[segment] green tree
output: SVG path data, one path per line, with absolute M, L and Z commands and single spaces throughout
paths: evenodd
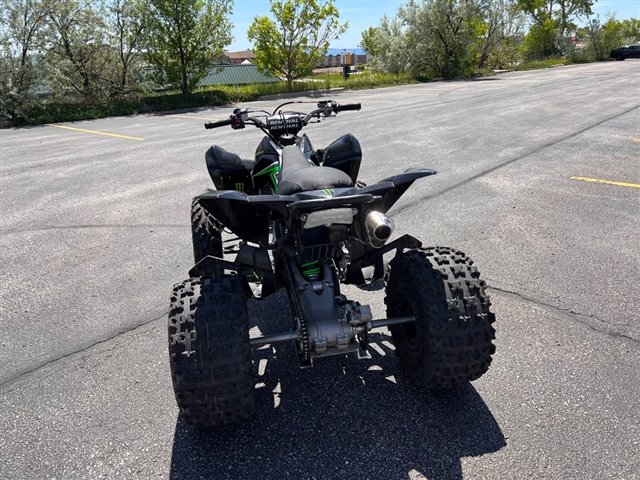
M 629 44 L 635 44 L 640 42 L 640 19 L 630 18 L 621 21 L 622 33 L 624 43 Z
M 109 8 L 110 18 L 110 31 L 113 39 L 114 49 L 117 59 L 116 77 L 112 88 L 114 96 L 124 96 L 142 91 L 144 78 L 142 56 L 142 50 L 146 34 L 146 24 L 144 18 L 143 3 L 139 0 L 113 0 Z
M 377 36 L 379 31 L 380 30 L 376 27 L 371 26 L 361 33 L 361 41 L 359 46 L 364 49 L 367 54 L 373 56 L 377 55 Z
M 517 0 L 518 6 L 533 22 L 525 40 L 524 54 L 528 58 L 542 58 L 569 53 L 574 48 L 567 34 L 578 29 L 574 21 L 592 15 L 592 7 L 596 0 Z M 555 32 L 551 31 L 553 26 Z
M 623 34 L 623 24 L 611 16 L 603 25 L 598 14 L 596 17 L 589 20 L 585 28 L 585 32 L 587 40 L 586 47 L 596 61 L 600 61 L 607 60 L 611 50 L 622 45 L 624 37 Z
M 0 44 L 2 59 L 1 72 L 1 80 L 3 97 L 7 95 L 23 97 L 38 79 L 38 70 L 33 59 L 34 53 L 40 51 L 42 44 L 42 34 L 46 23 L 47 11 L 45 3 L 37 0 L 1 0 L 0 29 Z
M 310 74 L 326 53 L 331 41 L 337 38 L 346 31 L 348 24 L 339 22 L 339 13 L 332 0 L 323 1 L 313 0 L 271 0 L 271 12 L 275 21 L 265 16 L 255 17 L 248 31 L 248 38 L 253 42 L 256 55 L 255 62 L 261 70 L 286 77 L 288 90 L 291 90 L 293 81 Z
M 524 42 L 522 47 L 524 56 L 529 60 L 539 60 L 559 55 L 561 52 L 558 37 L 558 30 L 556 22 L 550 18 L 546 18 L 542 23 L 536 23 L 531 26 L 524 39 Z
M 585 17 L 587 17 L 592 14 L 592 7 L 596 0 L 556 0 L 557 8 L 556 16 L 558 20 L 560 31 L 560 35 L 563 36 L 570 30 L 576 31 L 576 27 L 574 20 Z
M 524 16 L 516 6 L 515 0 L 486 0 L 480 3 L 480 8 L 482 16 L 480 31 L 482 35 L 479 64 L 481 68 L 489 66 L 495 68 L 502 68 L 509 65 L 515 61 L 514 39 L 521 35 L 524 24 Z
M 104 21 L 109 15 L 102 4 L 72 0 L 59 0 L 51 3 L 48 9 L 48 32 L 47 67 L 50 84 L 56 94 L 67 99 L 71 96 L 78 96 L 87 101 L 99 101 L 109 98 L 112 92 L 114 69 L 114 51 L 110 43 L 108 24 Z
M 481 12 L 478 4 L 468 0 L 423 0 L 419 3 L 414 0 L 410 0 L 406 6 L 400 8 L 399 15 L 407 29 L 407 41 L 413 72 L 418 73 L 426 72 L 449 78 L 473 73 L 479 61 L 478 40 L 482 32 Z
M 91 102 L 127 96 L 142 92 L 143 72 L 142 51 L 145 28 L 142 17 L 141 0 L 112 0 L 105 2 L 87 2 L 76 0 L 58 0 L 48 2 L 47 14 L 48 18 L 47 68 L 49 80 L 55 94 L 68 100 L 75 96 Z
M 368 57 L 367 62 L 375 69 L 389 73 L 398 74 L 404 72 L 410 65 L 409 50 L 407 46 L 407 38 L 401 20 L 397 17 L 389 18 L 385 16 L 381 19 L 379 27 L 371 27 L 362 34 L 362 39 L 361 46 L 367 51 Z
M 146 5 L 145 14 L 145 22 L 147 29 L 147 58 L 157 71 L 159 81 L 179 88 L 183 94 L 191 93 L 198 83 L 206 74 L 209 67 L 222 57 L 224 48 L 231 43 L 232 38 L 230 32 L 232 26 L 229 19 L 232 9 L 232 0 L 149 0 Z
M 521 10 L 531 17 L 535 24 L 542 26 L 550 19 L 554 20 L 557 26 L 559 35 L 563 37 L 568 30 L 575 30 L 574 20 L 579 18 L 586 17 L 592 14 L 592 7 L 596 0 L 517 0 L 517 4 Z
M 362 33 L 361 46 L 373 55 L 372 66 L 388 72 L 398 72 L 408 69 L 418 76 L 422 74 L 449 77 L 471 75 L 480 67 L 491 66 L 495 68 L 514 63 L 517 58 L 517 46 L 524 24 L 525 17 L 516 6 L 516 0 L 411 0 L 399 10 L 397 16 L 391 19 L 384 17 L 378 27 L 371 27 Z

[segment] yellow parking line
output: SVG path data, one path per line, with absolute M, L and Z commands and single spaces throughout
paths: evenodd
M 46 126 L 64 129 L 85 133 L 112 137 L 119 138 L 136 141 L 144 141 L 144 138 L 118 134 L 98 131 L 78 128 L 61 125 L 53 124 L 46 124 Z
M 580 181 L 603 184 L 618 186 L 632 188 L 640 188 L 640 184 L 623 182 L 591 178 L 583 177 L 578 177 L 574 176 L 569 179 Z

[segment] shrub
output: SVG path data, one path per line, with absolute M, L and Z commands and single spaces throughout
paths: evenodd
M 139 104 L 133 101 L 123 100 L 122 101 L 103 103 L 68 103 L 58 102 L 36 103 L 32 102 L 22 106 L 20 116 L 12 118 L 15 125 L 52 123 L 64 121 L 73 121 L 107 117 L 110 116 L 121 116 L 133 114 L 139 112 Z
M 204 91 L 196 93 L 186 94 L 169 94 L 145 97 L 141 101 L 141 111 L 158 111 L 188 109 L 207 106 L 225 105 L 231 101 L 227 94 L 222 90 L 216 89 L 217 90 Z
M 287 93 L 286 82 L 230 86 L 220 85 L 189 94 L 168 93 L 135 99 L 125 99 L 99 103 L 50 101 L 44 102 L 31 101 L 23 104 L 7 118 L 15 126 L 83 120 L 113 116 L 122 116 L 140 113 L 166 111 L 208 107 L 253 101 L 262 96 Z M 293 82 L 294 92 L 326 90 L 332 88 L 363 89 L 412 83 L 419 81 L 430 81 L 428 77 L 416 79 L 408 74 L 389 74 L 366 71 L 352 75 L 346 80 L 339 74 L 318 75 L 307 81 Z
M 595 61 L 595 57 L 593 55 L 588 49 L 582 48 L 574 48 L 569 51 L 568 57 L 569 61 L 575 64 L 590 63 Z
M 526 34 L 522 48 L 524 56 L 526 60 L 541 60 L 559 55 L 560 52 L 556 22 L 549 18 L 542 23 L 532 25 L 528 33 Z

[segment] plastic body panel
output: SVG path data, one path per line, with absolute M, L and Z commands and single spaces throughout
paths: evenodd
M 243 160 L 236 154 L 229 152 L 218 146 L 214 145 L 207 150 L 205 157 L 207 168 L 215 186 L 219 190 L 236 190 L 251 193 L 254 191 L 250 169 L 253 165 L 251 160 Z
M 403 173 L 363 188 L 354 187 L 336 189 L 333 195 L 328 196 L 322 192 L 303 192 L 292 195 L 250 195 L 237 191 L 208 191 L 196 197 L 210 212 L 235 234 L 246 241 L 264 244 L 268 241 L 269 219 L 276 215 L 289 220 L 302 212 L 339 207 L 348 204 L 366 203 L 368 209 L 386 213 L 416 179 L 435 174 L 434 170 L 422 169 L 410 169 Z
M 280 155 L 278 149 L 269 138 L 265 136 L 261 141 L 256 149 L 255 156 L 255 165 L 252 172 L 253 183 L 256 191 L 263 193 L 277 193 L 278 189 L 277 184 L 277 180 L 280 170 L 280 162 L 279 164 Z
M 362 151 L 359 141 L 352 134 L 347 134 L 342 136 L 330 144 L 324 151 L 323 161 L 322 165 L 326 167 L 330 167 L 338 169 L 350 176 L 354 184 L 357 180 L 362 157 Z

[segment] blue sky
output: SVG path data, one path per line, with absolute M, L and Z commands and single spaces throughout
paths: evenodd
M 393 16 L 404 0 L 334 0 L 340 12 L 341 21 L 349 21 L 349 29 L 339 40 L 332 42 L 331 47 L 336 48 L 353 48 L 358 46 L 361 38 L 361 32 L 370 26 L 376 26 L 383 15 Z M 233 35 L 235 39 L 228 49 L 232 51 L 248 49 L 251 45 L 247 38 L 247 31 L 254 17 L 269 14 L 269 0 L 235 0 L 232 21 L 234 25 Z M 633 17 L 640 18 L 640 0 L 603 0 L 595 3 L 593 10 L 595 14 L 599 14 L 603 20 L 609 12 L 614 14 L 616 18 L 620 20 Z

